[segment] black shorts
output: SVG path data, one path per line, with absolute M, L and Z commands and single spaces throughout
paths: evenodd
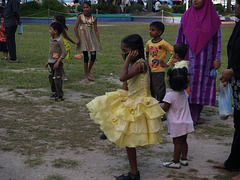
M 0 40 L 0 51 L 7 52 L 8 52 L 7 43 L 5 42 L 1 42 Z

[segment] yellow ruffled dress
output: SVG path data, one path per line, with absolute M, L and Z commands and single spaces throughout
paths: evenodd
M 107 92 L 105 95 L 97 97 L 86 105 L 90 112 L 90 116 L 100 127 L 110 141 L 114 142 L 117 146 L 122 147 L 133 147 L 142 146 L 161 143 L 162 141 L 160 134 L 160 130 L 162 130 L 162 126 L 161 119 L 165 113 L 159 105 L 157 100 L 151 97 L 150 88 L 150 83 L 149 74 L 148 70 L 146 74 L 140 73 L 129 80 L 128 81 L 128 91 L 122 90 L 118 90 L 114 92 Z M 140 59 L 135 63 L 144 63 L 144 59 Z

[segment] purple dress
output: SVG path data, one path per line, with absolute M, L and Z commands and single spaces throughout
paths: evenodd
M 176 40 L 176 44 L 179 43 L 183 43 L 187 45 L 188 47 L 188 52 L 185 59 L 189 61 L 189 70 L 190 76 L 189 78 L 190 82 L 189 84 L 190 86 L 189 103 L 192 104 L 209 105 L 214 106 L 216 105 L 216 79 L 211 78 L 210 76 L 210 72 L 213 68 L 213 61 L 220 61 L 221 49 L 221 31 L 220 27 L 219 29 L 212 39 L 208 42 L 197 56 L 191 50 L 183 32 L 182 24 L 180 23 Z

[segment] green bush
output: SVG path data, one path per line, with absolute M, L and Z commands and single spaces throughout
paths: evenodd
M 173 12 L 173 8 L 170 8 L 165 6 L 161 6 L 161 8 L 163 11 L 172 12 Z
M 49 9 L 55 11 L 64 13 L 68 13 L 68 8 L 66 7 L 57 0 L 44 0 L 43 4 L 42 5 L 43 8 L 45 9 Z
M 222 4 L 214 4 L 214 6 L 216 10 L 216 12 L 217 10 L 219 14 L 222 14 L 224 11 L 224 6 L 223 8 Z
M 133 4 L 133 5 L 126 7 L 126 13 L 140 12 L 142 11 L 143 7 L 143 5 L 139 4 Z
M 20 5 L 20 8 L 21 16 L 26 16 L 30 15 L 37 14 L 42 11 L 43 11 L 45 10 L 41 10 L 41 5 L 35 1 L 30 1 L 32 2 L 28 2 Z
M 32 2 L 29 2 L 22 4 L 20 8 L 21 8 L 20 11 L 31 10 L 39 10 L 41 7 L 41 5 L 35 1 L 30 1 Z
M 183 5 L 178 5 L 172 6 L 173 12 L 176 13 L 184 13 L 186 10 L 186 4 L 181 4 Z
M 96 9 L 98 9 L 98 13 L 101 14 L 105 13 L 112 14 L 119 13 L 120 11 L 120 7 L 115 5 L 109 5 L 105 3 L 100 3 L 102 4 L 93 4 L 92 7 L 92 13 L 95 14 L 96 14 Z M 83 7 L 84 6 L 80 5 L 77 7 L 77 11 L 79 12 L 83 12 Z
M 172 6 L 173 12 L 174 13 L 184 13 L 186 10 L 186 4 L 181 4 L 183 5 L 176 5 Z M 193 4 L 189 4 L 189 9 L 192 5 Z

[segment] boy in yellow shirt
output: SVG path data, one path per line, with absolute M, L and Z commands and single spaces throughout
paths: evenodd
M 150 30 L 149 28 L 150 35 L 153 39 L 149 40 L 146 45 L 145 50 L 147 58 L 150 68 L 151 92 L 152 96 L 158 100 L 161 103 L 166 93 L 165 76 L 165 70 L 164 68 L 169 66 L 172 62 L 172 58 L 168 63 L 163 62 L 168 51 L 172 56 L 173 50 L 173 46 L 172 46 L 164 40 L 161 37 L 164 31 L 165 27 L 163 23 L 158 21 L 150 23 Z

